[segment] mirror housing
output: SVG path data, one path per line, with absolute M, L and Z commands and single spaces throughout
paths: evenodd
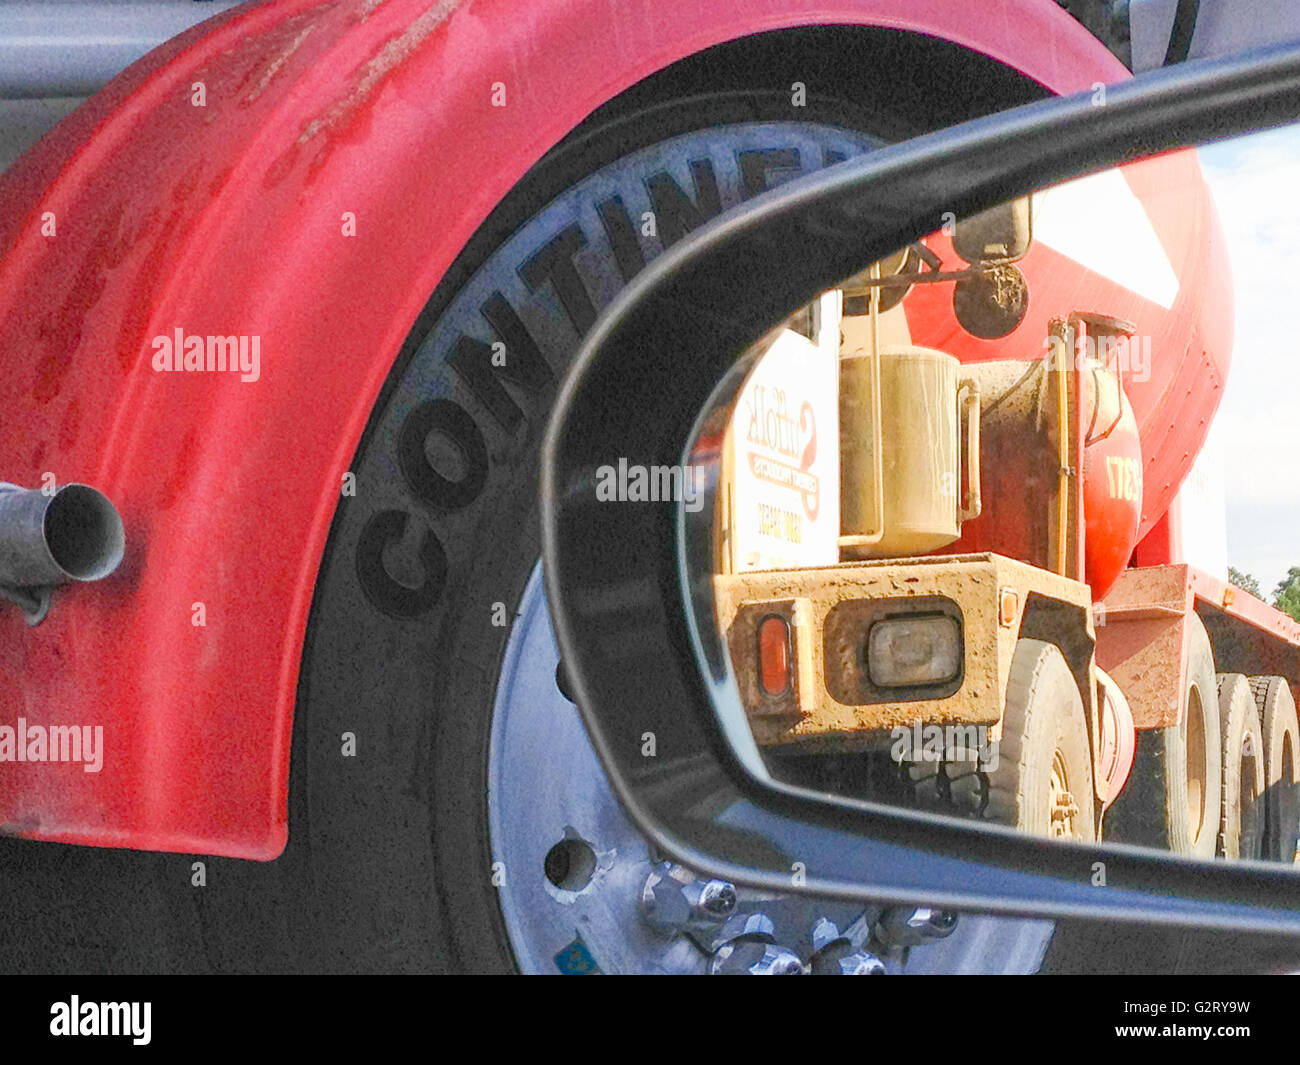
M 1153 154 L 1289 122 L 1300 116 L 1300 47 L 1286 46 L 1227 60 L 1183 65 L 1110 89 L 1103 109 L 1087 95 L 1042 101 L 870 153 L 767 193 L 684 238 L 647 267 L 604 311 L 581 348 L 560 392 L 544 445 L 542 472 L 544 567 L 556 635 L 585 724 L 616 792 L 635 822 L 665 855 L 706 874 L 773 890 L 1020 915 L 1059 916 L 1300 934 L 1295 875 L 1283 867 L 1207 864 L 1113 844 L 1064 843 L 808 791 L 770 779 L 749 730 L 713 614 L 708 507 L 691 514 L 681 506 L 597 502 L 594 470 L 619 458 L 648 467 L 702 463 L 718 445 L 734 391 L 771 334 L 795 307 L 937 228 L 945 214 L 968 215 L 1041 187 Z M 1094 886 L 1100 862 L 1106 888 Z
M 954 226 L 953 247 L 959 257 L 971 264 L 986 262 L 1013 262 L 1024 257 L 1032 242 L 1032 197 L 1024 196 L 995 206 L 972 216 L 958 220 Z

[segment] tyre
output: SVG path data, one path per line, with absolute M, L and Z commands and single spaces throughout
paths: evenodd
M 1222 724 L 1222 791 L 1219 854 L 1227 859 L 1258 859 L 1261 855 L 1264 827 L 1265 756 L 1261 721 L 1249 681 L 1242 674 L 1220 674 L 1218 683 L 1220 716 Z
M 1293 863 L 1296 857 L 1297 837 L 1300 827 L 1300 768 L 1296 755 L 1300 748 L 1300 726 L 1292 693 L 1285 678 L 1273 676 L 1250 677 L 1250 685 L 1262 723 L 1265 776 L 1265 825 L 1261 856 L 1266 860 Z
M 1053 644 L 1025 638 L 1018 641 L 1011 665 L 997 764 L 989 773 L 989 797 L 985 816 L 1034 834 L 1090 841 L 1095 839 L 1095 808 L 1091 750 L 1085 712 L 1076 681 L 1059 649 Z
M 1218 688 L 1211 646 L 1203 624 L 1194 614 L 1187 617 L 1190 630 L 1186 682 L 1181 719 L 1177 726 L 1139 731 L 1130 779 L 1106 816 L 1106 836 L 1111 839 L 1212 859 L 1216 852 L 1219 829 L 1218 799 L 1222 785 L 1221 736 Z

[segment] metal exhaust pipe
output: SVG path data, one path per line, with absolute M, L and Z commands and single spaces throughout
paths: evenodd
M 111 574 L 124 558 L 125 538 L 123 523 L 115 507 L 102 492 L 83 484 L 65 484 L 52 494 L 0 482 L 0 593 L 22 606 L 30 624 L 39 622 L 48 608 L 50 590 L 57 584 L 99 580 Z

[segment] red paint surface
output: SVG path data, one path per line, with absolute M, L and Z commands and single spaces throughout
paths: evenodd
M 105 768 L 88 775 L 77 765 L 0 764 L 0 824 L 35 839 L 272 859 L 286 842 L 289 738 L 300 654 L 314 582 L 341 480 L 383 380 L 422 304 L 486 213 L 541 155 L 595 107 L 642 77 L 706 46 L 758 31 L 819 22 L 878 24 L 941 36 L 1005 61 L 1059 93 L 1126 76 L 1118 63 L 1050 0 L 954 3 L 949 0 L 578 0 L 532 5 L 510 0 L 467 0 L 458 6 L 389 0 L 368 14 L 361 0 L 290 0 L 224 15 L 145 58 L 43 141 L 0 181 L 0 408 L 6 412 L 0 466 L 6 479 L 34 485 L 44 471 L 99 486 L 117 503 L 128 529 L 128 557 L 112 580 L 60 595 L 46 623 L 27 630 L 15 610 L 0 611 L 0 723 L 103 724 Z M 192 334 L 260 334 L 261 381 L 153 373 L 149 339 L 179 327 Z M 490 84 L 507 82 L 510 106 L 490 107 Z M 357 237 L 341 241 L 341 212 L 357 212 Z M 56 213 L 57 238 L 39 235 L 44 211 Z M 207 108 L 190 104 L 196 81 L 206 84 Z M 191 626 L 193 603 L 205 604 L 207 627 Z
M 1130 464 L 1140 471 L 1142 454 L 1133 414 L 1126 402 L 1111 431 L 1085 443 L 1082 482 L 1082 498 L 1085 528 L 1085 564 L 1084 577 L 1096 601 L 1105 597 L 1127 566 L 1137 541 L 1142 507 L 1140 478 L 1125 476 Z M 1084 406 L 1085 424 L 1090 424 L 1090 402 Z

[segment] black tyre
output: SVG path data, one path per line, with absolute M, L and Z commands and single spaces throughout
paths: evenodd
M 1180 723 L 1174 727 L 1139 731 L 1132 772 L 1126 786 L 1107 813 L 1105 834 L 1108 838 L 1206 858 L 1215 856 L 1219 830 L 1219 798 L 1222 786 L 1221 735 L 1218 690 L 1212 650 L 1203 623 L 1193 614 L 1188 619 L 1190 634 L 1186 682 Z
M 1265 828 L 1261 856 L 1267 860 L 1294 863 L 1297 851 L 1297 835 L 1300 831 L 1300 780 L 1300 726 L 1293 696 L 1286 679 L 1274 676 L 1254 676 L 1249 680 L 1262 723 L 1265 769 Z
M 1023 638 L 1017 644 L 1010 671 L 1002 733 L 996 767 L 989 771 L 987 817 L 1034 834 L 1095 840 L 1095 809 L 1091 751 L 1084 708 L 1077 684 L 1060 650 L 1054 644 Z
M 1222 791 L 1219 854 L 1228 859 L 1257 859 L 1261 856 L 1264 830 L 1265 751 L 1260 717 L 1248 678 L 1240 674 L 1220 674 L 1218 682 L 1220 716 L 1222 725 Z

